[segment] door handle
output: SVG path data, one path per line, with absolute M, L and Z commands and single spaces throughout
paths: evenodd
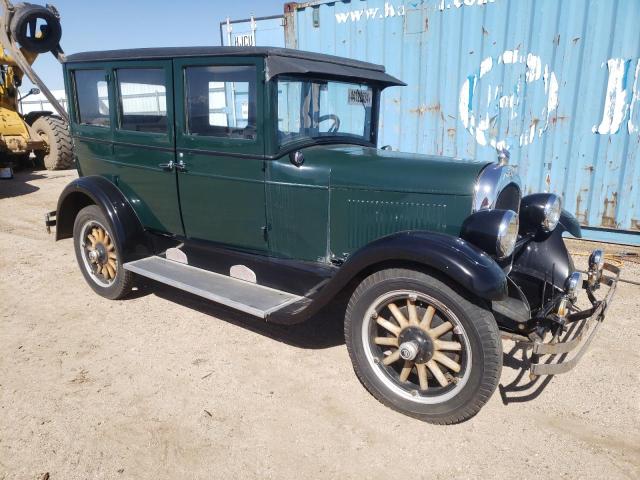
M 176 170 L 180 171 L 181 172 L 187 172 L 187 166 L 183 160 L 179 160 L 175 165 Z
M 159 167 L 166 171 L 171 171 L 174 169 L 175 165 L 176 164 L 172 161 L 171 161 L 167 163 L 159 164 L 158 167 Z

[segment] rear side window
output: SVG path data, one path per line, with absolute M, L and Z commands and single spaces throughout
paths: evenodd
M 118 86 L 120 106 L 120 129 L 141 132 L 167 133 L 167 127 L 166 77 L 164 69 L 158 68 L 148 68 L 144 69 L 120 69 L 116 71 Z
M 187 129 L 189 134 L 207 136 L 246 139 L 256 139 L 256 68 L 252 66 L 196 66 L 185 68 Z
M 94 70 L 78 70 L 74 72 L 74 81 L 75 85 L 78 123 L 89 125 L 100 126 L 106 127 L 110 126 L 109 97 L 109 91 L 105 71 L 100 69 Z

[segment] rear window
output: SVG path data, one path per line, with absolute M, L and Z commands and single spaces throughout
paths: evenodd
M 167 133 L 166 75 L 164 69 L 160 68 L 132 69 L 120 69 L 116 71 L 120 105 L 120 129 L 140 132 Z
M 185 68 L 186 100 L 186 112 L 188 133 L 194 135 L 246 139 L 256 139 L 256 70 L 254 66 L 195 66 Z
M 110 126 L 109 95 L 108 85 L 105 71 L 101 69 L 94 70 L 78 70 L 74 72 L 74 81 L 76 93 L 77 115 L 77 121 L 82 124 L 106 127 Z

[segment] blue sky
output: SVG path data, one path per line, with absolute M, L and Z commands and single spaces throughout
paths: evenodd
M 106 1 L 48 0 L 60 10 L 63 32 L 61 44 L 66 54 L 84 51 L 144 47 L 212 45 L 220 45 L 219 23 L 228 16 L 232 19 L 248 18 L 251 14 L 262 16 L 282 14 L 285 0 L 185 0 L 181 1 L 155 0 L 110 0 Z M 60 65 L 51 54 L 43 54 L 35 61 L 34 68 L 50 89 L 63 89 L 63 83 Z M 43 0 L 34 0 L 33 3 L 47 3 Z M 25 88 L 30 83 L 25 78 Z

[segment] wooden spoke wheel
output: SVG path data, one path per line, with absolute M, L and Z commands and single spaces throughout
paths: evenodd
M 121 247 L 114 236 L 111 225 L 99 207 L 95 205 L 88 205 L 78 212 L 74 222 L 74 246 L 77 260 L 84 277 L 92 289 L 104 298 L 117 299 L 123 298 L 129 294 L 133 286 L 134 278 L 133 274 L 123 268 Z
M 86 223 L 83 229 L 83 242 L 82 246 L 93 275 L 101 282 L 111 283 L 115 280 L 118 269 L 118 258 L 115 252 L 116 247 L 107 230 L 99 223 L 94 221 Z
M 428 403 L 443 401 L 452 396 L 465 385 L 471 361 L 471 353 L 463 326 L 453 312 L 437 300 L 422 293 L 408 290 L 391 292 L 381 296 L 373 302 L 363 322 L 362 333 L 366 354 L 382 381 L 395 391 L 413 401 Z
M 82 233 L 82 245 L 88 266 L 92 274 L 98 282 L 103 283 L 110 284 L 115 280 L 118 268 L 118 262 L 114 243 L 106 228 L 96 221 L 89 221 L 83 226 Z
M 443 276 L 430 275 L 421 271 L 399 268 L 390 268 L 373 273 L 361 281 L 349 300 L 345 316 L 345 342 L 357 376 L 370 393 L 384 404 L 398 411 L 431 423 L 442 424 L 458 423 L 471 417 L 479 411 L 497 387 L 502 366 L 502 347 L 497 324 L 490 309 L 482 301 L 465 295 L 464 291 Z

